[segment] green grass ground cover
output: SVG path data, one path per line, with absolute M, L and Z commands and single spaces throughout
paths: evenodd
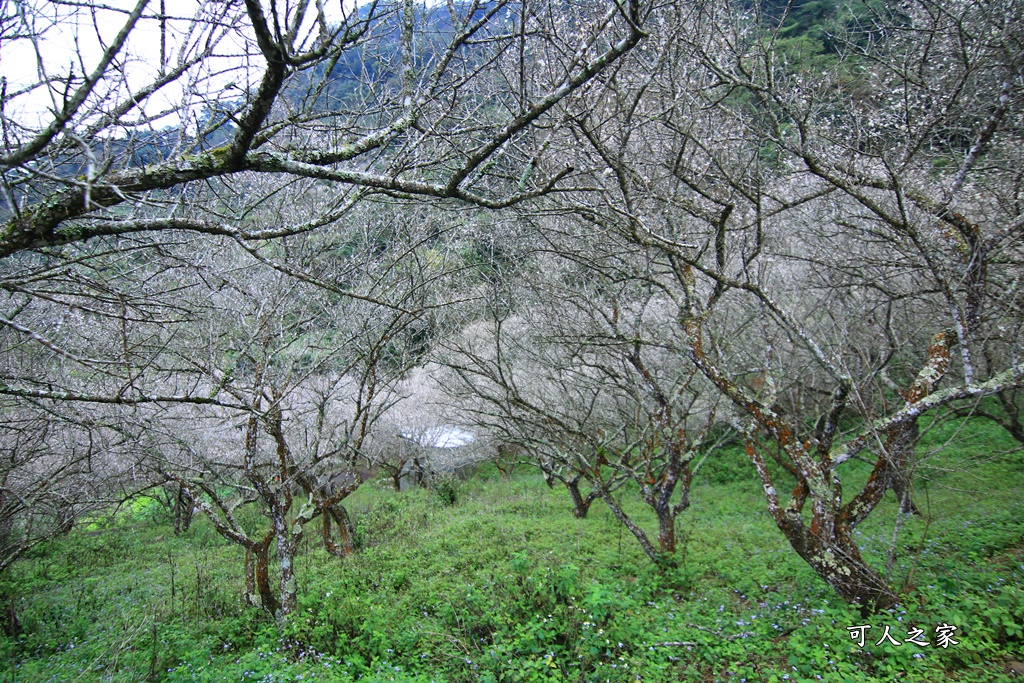
M 925 514 L 904 522 L 890 579 L 908 590 L 900 608 L 866 618 L 842 603 L 793 553 L 769 520 L 749 464 L 734 450 L 717 455 L 694 485 L 693 506 L 679 519 L 679 567 L 656 569 L 600 502 L 585 521 L 573 518 L 567 493 L 546 488 L 540 476 L 524 470 L 504 481 L 489 467 L 459 487 L 457 504 L 445 507 L 427 490 L 394 493 L 379 483 L 366 484 L 349 501 L 362 548 L 343 562 L 319 550 L 312 532 L 300 561 L 300 611 L 283 627 L 243 602 L 243 554 L 198 518 L 188 533 L 174 537 L 165 510 L 146 498 L 55 541 L 0 577 L 0 588 L 13 599 L 24 632 L 16 638 L 0 638 L 0 681 L 476 681 L 1010 681 L 1009 662 L 1024 659 L 1024 501 L 1024 461 L 1000 432 L 981 422 L 948 422 L 926 431 L 915 498 Z M 861 530 L 864 551 L 884 567 L 892 539 L 896 508 L 891 496 Z M 955 624 L 957 645 L 937 647 L 935 628 Z M 651 530 L 655 523 L 625 490 L 626 508 Z M 849 637 L 848 626 L 869 625 L 863 650 Z M 927 647 L 906 642 L 910 627 L 921 627 Z M 901 645 L 875 645 L 886 626 Z M 867 477 L 867 463 L 857 465 L 856 477 Z

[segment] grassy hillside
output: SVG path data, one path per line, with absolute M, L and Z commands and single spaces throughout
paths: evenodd
M 841 603 L 789 548 L 768 518 L 748 465 L 736 451 L 721 452 L 694 485 L 692 508 L 681 516 L 679 567 L 657 570 L 599 502 L 584 521 L 573 518 L 567 493 L 546 488 L 540 476 L 523 469 L 506 481 L 488 467 L 460 486 L 452 507 L 427 490 L 394 493 L 381 483 L 366 484 L 350 501 L 361 550 L 342 562 L 322 552 L 311 533 L 299 568 L 301 611 L 284 629 L 242 601 L 243 554 L 225 542 L 199 517 L 186 534 L 174 537 L 166 511 L 149 498 L 78 528 L 13 568 L 2 580 L 23 627 L 20 637 L 0 639 L 0 680 L 5 681 L 656 681 L 1009 681 L 1012 662 L 1024 659 L 1024 500 L 1024 460 L 1001 434 L 980 421 L 936 426 L 923 439 L 922 454 L 953 438 L 952 445 L 924 460 L 916 490 L 923 516 L 904 523 L 891 576 L 908 591 L 900 609 L 868 617 Z M 891 497 L 863 532 L 864 549 L 883 564 L 891 544 L 895 506 Z M 935 628 L 955 624 L 957 645 L 937 647 Z M 847 626 L 870 625 L 863 650 L 851 639 Z M 904 642 L 913 626 L 923 629 L 927 647 Z M 899 645 L 875 646 L 887 625 Z M 637 504 L 632 511 L 647 524 L 654 525 Z

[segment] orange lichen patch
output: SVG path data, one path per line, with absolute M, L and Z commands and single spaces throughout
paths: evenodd
M 904 399 L 911 404 L 916 403 L 929 395 L 948 370 L 951 361 L 950 346 L 951 333 L 947 332 L 941 332 L 936 334 L 929 348 L 928 360 L 915 379 L 914 383 L 904 392 Z

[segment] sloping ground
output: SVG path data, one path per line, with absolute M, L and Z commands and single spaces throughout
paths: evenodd
M 199 519 L 183 537 L 173 537 L 164 509 L 146 500 L 112 518 L 81 527 L 17 567 L 1 580 L 19 615 L 23 635 L 0 640 L 0 681 L 292 681 L 297 680 L 366 681 L 1011 681 L 1010 669 L 1024 659 L 1024 496 L 1024 460 L 1000 434 L 976 423 L 938 427 L 927 435 L 921 454 L 953 437 L 954 445 L 924 459 L 916 492 L 927 517 L 906 520 L 897 541 L 891 579 L 909 591 L 901 608 L 866 618 L 840 602 L 788 548 L 763 511 L 763 501 L 739 452 L 720 453 L 693 490 L 693 507 L 681 517 L 679 568 L 662 571 L 652 566 L 604 507 L 594 506 L 589 519 L 573 519 L 567 493 L 547 489 L 540 477 L 524 470 L 506 482 L 488 467 L 460 487 L 457 503 L 449 508 L 425 490 L 396 493 L 379 484 L 362 487 L 350 503 L 361 551 L 343 562 L 318 550 L 314 533 L 299 568 L 301 610 L 284 629 L 241 601 L 243 557 Z M 864 548 L 884 566 L 896 507 L 891 500 L 863 532 Z M 940 648 L 936 628 L 956 625 L 955 643 Z M 868 626 L 863 649 L 850 636 L 849 627 Z M 886 627 L 898 646 L 882 640 Z M 636 505 L 639 520 L 654 525 Z

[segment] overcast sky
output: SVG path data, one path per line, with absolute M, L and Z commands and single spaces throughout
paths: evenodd
M 212 40 L 216 43 L 215 57 L 144 103 L 148 116 L 167 110 L 180 110 L 192 113 L 211 99 L 236 99 L 260 77 L 262 65 L 240 2 L 214 26 L 209 20 L 223 11 L 224 2 L 208 0 L 164 0 L 168 20 L 160 22 L 161 0 L 151 0 L 116 60 L 125 66 L 126 81 L 118 75 L 100 84 L 90 102 L 95 108 L 101 97 L 109 98 L 100 108 L 105 109 L 159 77 L 161 64 L 161 32 L 164 36 L 164 63 L 167 70 L 200 51 Z M 111 0 L 88 7 L 45 0 L 25 0 L 16 4 L 17 17 L 4 17 L 0 39 L 0 73 L 6 80 L 5 115 L 32 128 L 45 124 L 53 117 L 49 110 L 62 107 L 65 84 L 53 79 L 64 79 L 73 72 L 78 86 L 83 74 L 94 71 L 105 50 L 125 24 L 137 0 Z M 152 123 L 156 126 L 183 125 L 181 112 Z M 329 21 L 341 18 L 341 3 L 325 2 Z M 50 88 L 39 85 L 47 78 L 51 83 Z M 293 3 L 285 0 L 278 7 L 285 7 Z

